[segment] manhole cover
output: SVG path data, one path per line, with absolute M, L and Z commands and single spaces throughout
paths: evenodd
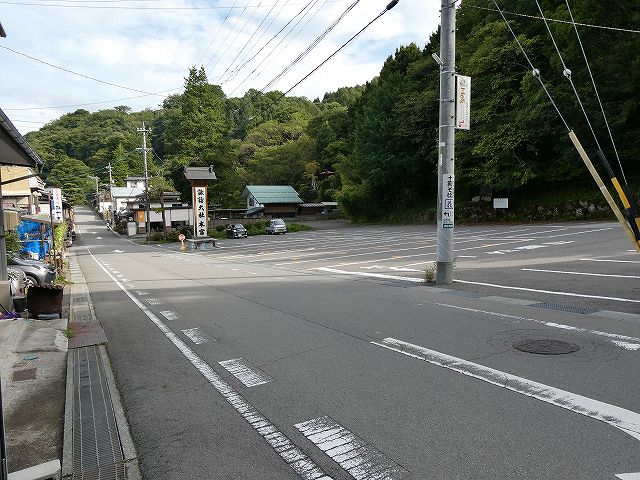
M 559 355 L 572 353 L 578 351 L 580 347 L 575 344 L 563 341 L 550 339 L 532 339 L 526 340 L 514 344 L 514 348 L 520 351 L 528 353 L 544 355 Z

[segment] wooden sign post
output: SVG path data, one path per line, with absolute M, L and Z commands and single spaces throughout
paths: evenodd
M 208 201 L 207 188 L 209 180 L 217 180 L 212 166 L 207 167 L 184 167 L 184 173 L 186 178 L 191 181 L 192 191 L 193 221 L 194 233 L 194 238 L 187 241 L 192 249 L 208 249 L 209 246 L 215 246 L 215 239 L 208 237 Z

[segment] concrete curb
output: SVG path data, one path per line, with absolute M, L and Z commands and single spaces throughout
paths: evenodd
M 105 345 L 99 345 L 99 350 L 105 370 L 106 378 L 109 389 L 119 435 L 124 457 L 124 461 L 127 473 L 127 479 L 132 480 L 141 480 L 141 476 L 138 465 L 137 455 L 132 437 L 131 436 L 128 424 L 122 404 L 119 392 L 118 392 L 109 356 Z

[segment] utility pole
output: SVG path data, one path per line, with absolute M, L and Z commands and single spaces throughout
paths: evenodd
M 142 133 L 143 137 L 143 147 L 135 149 L 138 151 L 142 151 L 143 155 L 144 167 L 145 197 L 146 207 L 146 219 L 145 223 L 146 235 L 146 240 L 149 244 L 150 226 L 150 222 L 149 213 L 150 209 L 148 168 L 147 159 L 147 152 L 152 148 L 147 148 L 146 137 L 150 130 L 145 127 L 145 123 L 143 121 L 142 128 L 137 128 L 137 131 Z
M 113 168 L 110 162 L 107 167 L 107 169 L 109 173 L 109 186 L 111 187 L 113 184 L 112 170 Z
M 455 138 L 455 89 L 456 85 L 455 62 L 455 2 L 451 0 L 441 0 L 441 26 L 440 57 L 434 56 L 440 67 L 440 97 L 439 120 L 437 224 L 436 282 L 436 284 L 451 284 L 453 280 L 454 236 L 454 189 L 455 181 L 454 172 Z

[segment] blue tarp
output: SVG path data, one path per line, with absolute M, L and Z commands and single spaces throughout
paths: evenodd
M 45 258 L 49 249 L 50 227 L 51 226 L 38 222 L 26 220 L 22 220 L 16 228 L 16 230 L 22 242 L 22 252 L 28 255 L 31 254 L 37 254 L 39 260 Z M 44 224 L 44 245 L 41 241 L 41 228 Z

